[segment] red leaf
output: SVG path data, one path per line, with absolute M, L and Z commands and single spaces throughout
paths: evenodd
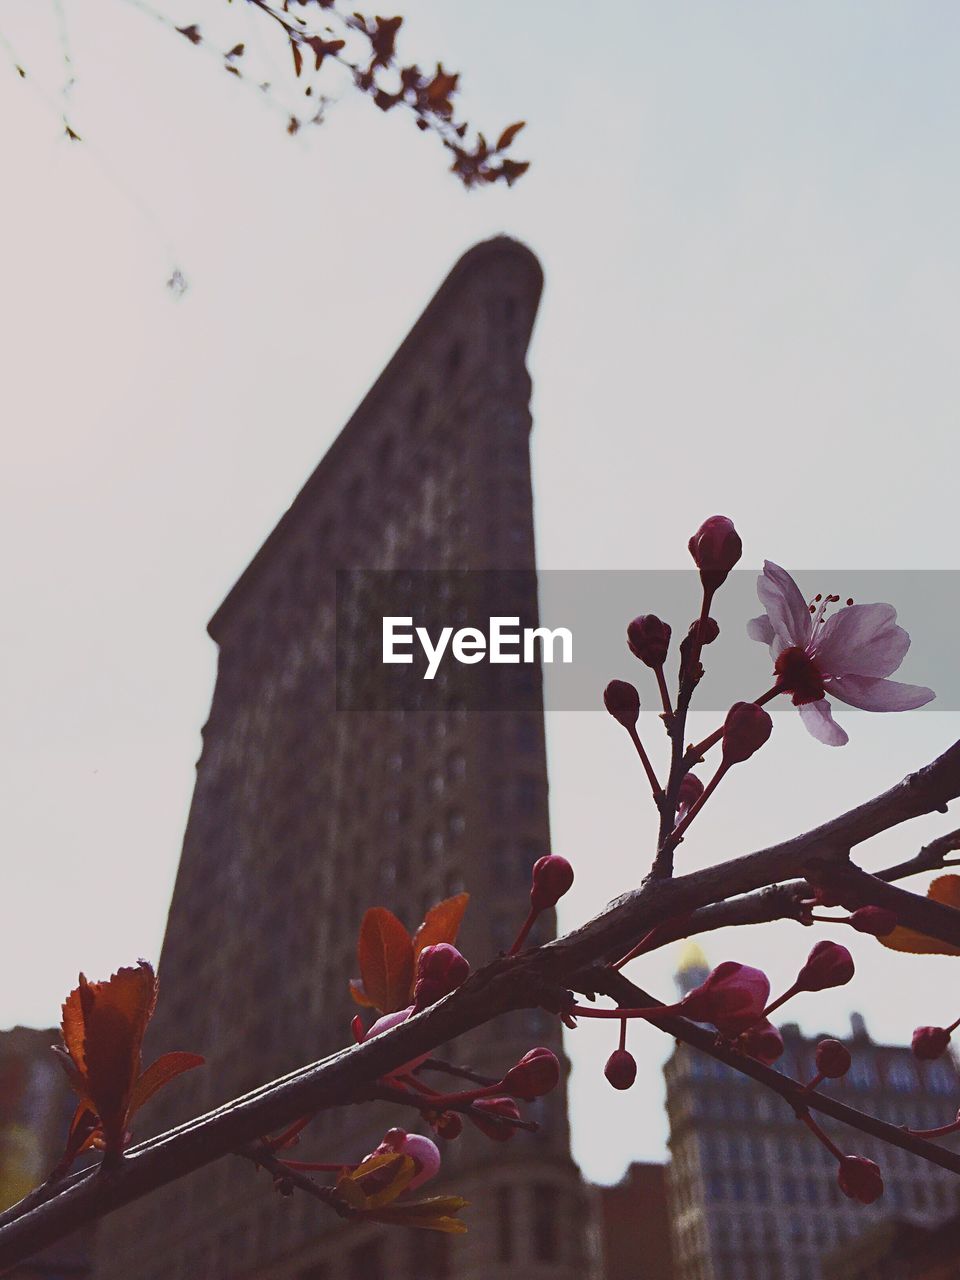
M 184 1052 L 170 1052 L 155 1060 L 139 1077 L 133 1089 L 129 1107 L 128 1116 L 132 1116 L 141 1106 L 161 1088 L 182 1073 L 204 1064 L 205 1060 L 202 1056 Z
M 358 958 L 364 990 L 375 1007 L 387 1014 L 407 1007 L 414 968 L 413 946 L 409 933 L 393 913 L 383 908 L 372 908 L 365 913 L 361 926 L 358 945 Z
M 431 908 L 413 938 L 414 962 L 425 947 L 441 943 L 455 943 L 470 895 L 464 892 L 444 900 Z
M 298 42 L 291 37 L 290 42 L 296 76 L 298 77 L 301 75 L 303 62 L 302 54 L 300 50 Z
M 121 969 L 107 981 L 91 984 L 81 975 L 79 993 L 83 1017 L 84 1035 L 83 1047 L 87 1095 L 101 1121 L 107 1150 L 118 1153 L 122 1149 L 130 1101 L 135 1082 L 140 1072 L 142 1039 L 156 1002 L 156 979 L 151 966 L 142 960 L 137 967 Z
M 504 129 L 499 138 L 496 145 L 496 151 L 502 151 L 509 147 L 512 142 L 517 135 L 525 126 L 525 122 L 521 121 L 513 124 Z

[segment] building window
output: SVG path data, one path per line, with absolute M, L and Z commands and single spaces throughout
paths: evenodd
M 508 1263 L 513 1260 L 514 1248 L 514 1230 L 512 1193 L 510 1187 L 502 1186 L 497 1189 L 497 1241 L 498 1261 L 502 1263 Z
M 533 1234 L 534 1256 L 539 1262 L 555 1262 L 558 1258 L 558 1189 L 550 1184 L 535 1184 L 533 1188 Z

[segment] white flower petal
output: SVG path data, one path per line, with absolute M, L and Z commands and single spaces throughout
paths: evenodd
M 797 646 L 805 647 L 811 638 L 813 625 L 808 606 L 792 577 L 783 569 L 772 562 L 765 560 L 763 574 L 758 578 L 757 585 L 758 596 L 770 619 L 780 649 Z
M 935 698 L 935 693 L 928 688 L 885 679 L 857 676 L 846 676 L 830 680 L 827 687 L 830 694 L 854 707 L 870 711 L 899 711 L 913 709 L 926 704 Z
M 845 745 L 849 740 L 846 732 L 833 719 L 829 703 L 825 698 L 801 706 L 799 710 L 802 721 L 809 732 L 819 741 L 827 745 L 836 746 Z
M 768 646 L 774 643 L 776 635 L 773 625 L 768 616 L 765 614 L 749 620 L 746 625 L 747 636 Z
M 845 676 L 849 675 L 882 678 L 890 675 L 899 668 L 910 645 L 910 635 L 896 624 L 896 611 L 891 605 L 878 603 L 843 607 L 824 624 L 813 650 L 818 666 L 825 675 Z

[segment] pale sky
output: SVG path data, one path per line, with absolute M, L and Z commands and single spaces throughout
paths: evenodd
M 722 510 L 742 529 L 746 566 L 770 557 L 791 568 L 955 568 L 960 181 L 958 166 L 960 11 L 949 1 L 787 4 L 614 0 L 592 11 L 564 0 L 408 0 L 401 53 L 464 71 L 464 112 L 491 133 L 516 118 L 530 121 L 515 150 L 535 165 L 512 191 L 462 192 L 431 139 L 347 92 L 324 126 L 288 139 L 280 117 L 185 42 L 121 0 L 62 0 L 76 76 L 70 115 L 85 144 L 63 140 L 59 126 L 60 40 L 54 8 L 36 0 L 7 0 L 0 29 L 32 74 L 24 83 L 0 60 L 6 460 L 2 475 L 5 884 L 0 906 L 1 1023 L 52 1024 L 79 968 L 96 977 L 159 949 L 215 667 L 205 623 L 462 250 L 497 231 L 519 236 L 542 258 L 547 284 L 529 361 L 535 384 L 533 453 L 539 562 L 550 569 L 680 567 L 699 520 Z M 687 867 L 789 835 L 884 787 L 946 747 L 960 731 L 958 714 L 843 715 L 852 742 L 834 751 L 811 740 L 787 711 L 755 764 L 732 775 L 682 849 Z M 553 847 L 584 867 L 560 915 L 568 927 L 641 878 L 652 828 L 625 735 L 602 712 L 549 715 Z M 642 1068 L 634 1090 L 616 1096 L 599 1075 L 613 1038 L 589 1025 L 572 1035 L 574 1152 L 589 1177 L 614 1180 L 630 1158 L 658 1158 L 665 1134 L 659 1065 L 669 1046 L 649 1028 L 632 1037 Z M 904 1040 L 916 1022 L 951 1022 L 960 1011 L 942 1002 L 957 962 L 893 957 L 859 938 L 851 946 L 865 970 L 847 990 L 795 1003 L 806 1028 L 840 1031 L 855 1006 L 878 1036 Z M 709 957 L 762 964 L 778 987 L 790 979 L 816 935 L 787 926 L 708 938 Z M 180 22 L 218 23 L 287 68 L 238 5 L 160 2 Z M 905 856 L 953 820 L 936 815 L 877 843 L 866 865 Z M 637 980 L 668 997 L 675 951 L 637 965 Z M 191 286 L 178 303 L 163 286 L 175 266 Z M 624 622 L 645 604 L 624 600 Z

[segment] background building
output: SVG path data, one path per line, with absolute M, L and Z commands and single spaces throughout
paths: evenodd
M 877 1160 L 885 1180 L 885 1195 L 869 1208 L 844 1197 L 836 1184 L 836 1160 L 797 1122 L 788 1106 L 763 1086 L 680 1043 L 665 1065 L 671 1155 L 670 1178 L 677 1274 L 680 1280 L 813 1280 L 835 1274 L 821 1269 L 821 1256 L 894 1215 L 919 1224 L 932 1224 L 950 1218 L 958 1208 L 956 1175 L 827 1119 L 820 1122 L 843 1150 Z M 921 1064 L 907 1047 L 874 1044 L 860 1016 L 854 1013 L 846 1042 L 854 1061 L 848 1076 L 824 1086 L 850 1105 L 896 1124 L 928 1129 L 953 1120 L 960 1091 L 960 1073 L 951 1057 Z M 794 1024 L 781 1027 L 787 1048 L 777 1067 L 794 1078 L 809 1079 L 815 1074 L 814 1050 L 822 1036 L 804 1037 Z M 706 977 L 707 963 L 697 946 L 687 946 L 678 979 L 682 991 Z M 879 1271 L 853 1275 L 859 1280 L 888 1275 Z
M 665 1164 L 633 1162 L 618 1184 L 595 1187 L 593 1226 L 597 1240 L 598 1280 L 674 1280 L 667 1173 Z
M 524 361 L 543 283 L 538 262 L 526 248 L 502 237 L 479 245 L 462 258 L 209 625 L 220 652 L 218 672 L 160 965 L 161 993 L 147 1054 L 178 1047 L 204 1053 L 208 1064 L 159 1095 L 149 1116 L 153 1130 L 165 1128 L 348 1043 L 357 930 L 365 908 L 385 904 L 413 929 L 433 902 L 467 888 L 473 897 L 460 938 L 463 951 L 478 964 L 509 944 L 525 913 L 531 863 L 549 849 L 547 786 L 539 673 L 530 667 L 518 710 L 468 713 L 453 690 L 430 710 L 343 711 L 354 694 L 350 644 L 335 655 L 355 618 L 337 607 L 337 571 L 517 570 L 518 614 L 536 615 L 529 447 L 529 380 Z M 304 1195 L 281 1200 L 243 1163 L 226 1159 L 107 1219 L 100 1234 L 96 1273 L 100 1280 L 351 1280 L 520 1277 L 571 1280 L 582 1273 L 583 1191 L 570 1152 L 564 1088 L 535 1106 L 541 1132 L 494 1144 L 472 1132 L 445 1148 L 445 1185 L 470 1199 L 468 1236 L 452 1238 L 340 1222 Z M 350 1108 L 327 1113 L 307 1130 L 298 1158 L 351 1161 L 364 1156 L 391 1124 L 413 1122 L 398 1109 Z M 514 1014 L 457 1044 L 458 1057 L 499 1074 L 535 1043 L 562 1051 L 558 1020 L 534 1011 Z

